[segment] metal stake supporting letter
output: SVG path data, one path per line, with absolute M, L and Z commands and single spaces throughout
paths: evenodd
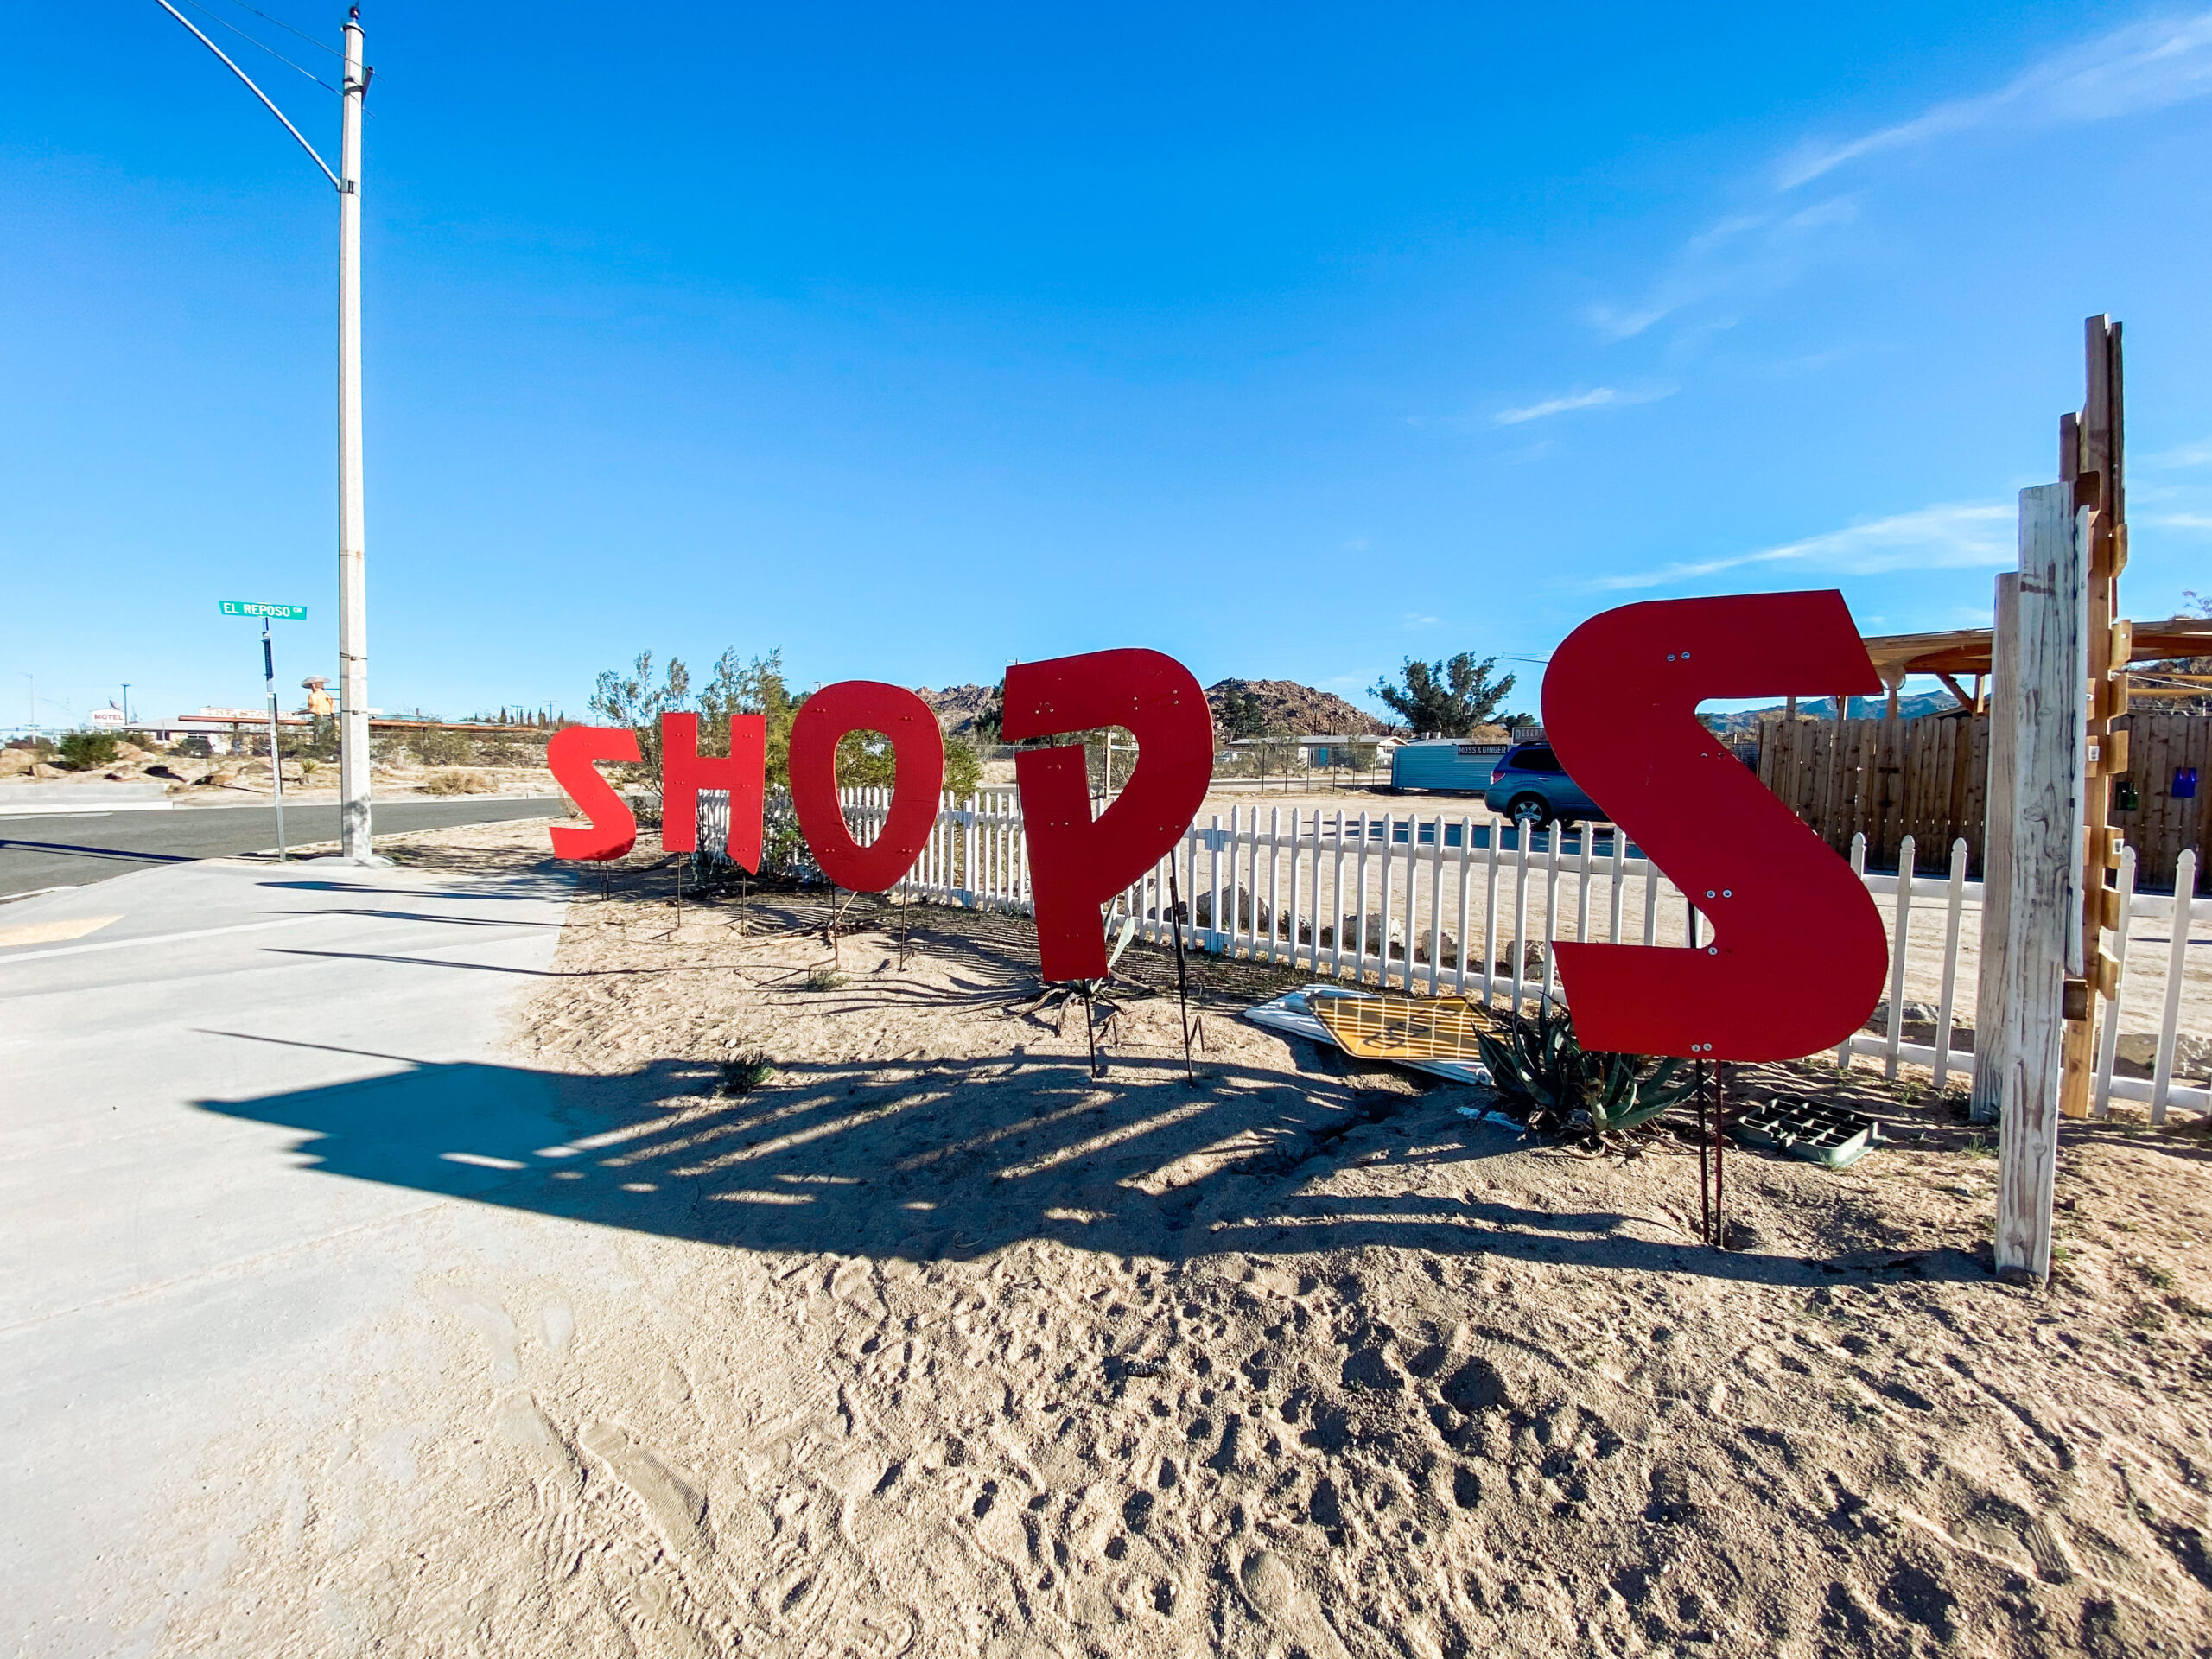
M 1701 1059 L 1694 1062 L 1694 1094 L 1697 1103 L 1700 1194 L 1700 1236 L 1703 1243 L 1710 1243 L 1712 1236 L 1712 1214 L 1707 1111 L 1706 1092 L 1705 1062 Z
M 1187 998 L 1187 981 L 1179 888 L 1172 855 L 1169 862 L 1169 885 L 1176 959 L 1179 1001 L 1182 1037 L 1186 1065 L 1186 1082 L 1195 1084 L 1195 1073 L 1192 1058 L 1192 1034 Z

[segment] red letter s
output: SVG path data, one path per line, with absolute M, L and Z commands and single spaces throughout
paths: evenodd
M 1562 942 L 1557 961 L 1580 1042 L 1594 1050 L 1752 1061 L 1796 1058 L 1835 1046 L 1861 1024 L 1881 993 L 1887 950 L 1882 920 L 1865 886 L 1835 854 L 1707 732 L 1694 714 L 1700 700 L 1803 692 L 1873 694 L 1882 688 L 1840 592 L 1827 591 L 1649 602 L 1612 609 L 1583 622 L 1552 656 L 1541 698 L 1547 732 L 1561 765 L 1710 920 L 1712 939 L 1695 951 Z
M 1030 852 L 1042 976 L 1047 982 L 1103 978 L 1108 969 L 1100 906 L 1135 880 L 1175 843 L 1204 800 L 1212 769 L 1212 721 L 1203 690 L 1185 667 L 1159 652 L 1128 648 L 1014 665 L 1007 671 L 1002 731 L 1008 741 L 1118 724 L 1135 734 L 1140 748 L 1137 766 L 1126 788 L 1094 823 L 1084 752 L 1078 745 L 1019 752 L 1014 760 Z
M 596 770 L 593 763 L 601 760 L 636 763 L 641 757 L 635 733 L 629 728 L 602 728 L 571 725 L 556 733 L 547 744 L 548 766 L 556 781 L 588 820 L 587 828 L 553 825 L 550 833 L 556 858 L 601 861 L 622 858 L 636 842 L 636 820 L 628 805 Z

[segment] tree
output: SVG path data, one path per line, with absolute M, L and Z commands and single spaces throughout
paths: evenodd
M 1233 740 L 1274 735 L 1273 722 L 1263 704 L 1243 686 L 1232 683 L 1224 689 L 1215 720 L 1222 738 Z
M 1493 681 L 1497 657 L 1477 661 L 1471 652 L 1462 652 L 1444 662 L 1427 663 L 1408 657 L 1402 666 L 1402 686 L 1378 680 L 1370 694 L 1395 711 L 1415 735 L 1469 737 L 1478 727 L 1489 723 L 1516 683 L 1517 676 L 1510 672 Z
M 772 785 L 787 785 L 790 730 L 799 701 L 791 696 L 781 669 L 780 649 L 743 661 L 733 647 L 722 652 L 696 702 L 700 720 L 699 753 L 728 754 L 732 716 L 741 714 L 765 715 L 766 732 L 766 781 Z M 612 725 L 628 727 L 636 734 L 645 769 L 656 792 L 662 785 L 660 715 L 694 708 L 690 671 L 681 659 L 671 658 L 656 684 L 653 653 L 641 652 L 628 676 L 611 670 L 599 675 L 588 707 Z
M 119 744 L 118 738 L 111 734 L 94 731 L 72 731 L 60 737 L 58 747 L 59 765 L 65 770 L 76 771 L 96 770 L 112 764 L 118 757 Z
M 734 647 L 722 652 L 699 700 L 702 716 L 701 753 L 728 753 L 732 715 L 760 715 L 766 718 L 766 780 L 773 787 L 788 785 L 791 727 L 800 701 L 791 694 L 782 670 L 779 647 L 741 664 Z
M 995 745 L 1003 743 L 1002 728 L 1005 684 L 1002 677 L 994 687 L 988 701 L 974 717 L 974 732 L 978 741 Z
M 887 735 L 867 729 L 848 732 L 839 741 L 836 760 L 836 776 L 841 787 L 893 788 L 896 781 L 896 752 Z M 982 761 L 975 744 L 965 736 L 948 734 L 943 738 L 943 789 L 963 801 L 976 793 L 982 783 Z
M 671 658 L 659 685 L 653 683 L 653 654 L 649 651 L 639 653 L 630 677 L 615 671 L 603 671 L 598 677 L 588 707 L 613 725 L 628 727 L 635 733 L 645 770 L 656 793 L 661 789 L 662 773 L 659 717 L 662 713 L 681 710 L 689 705 L 690 673 L 680 659 Z

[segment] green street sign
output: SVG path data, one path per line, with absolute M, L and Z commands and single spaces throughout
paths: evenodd
M 226 600 L 220 602 L 221 613 L 227 616 L 262 617 L 276 620 L 305 620 L 306 607 L 261 603 Z

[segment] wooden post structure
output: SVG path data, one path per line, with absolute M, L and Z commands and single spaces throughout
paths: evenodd
M 2017 806 L 2017 703 L 2019 693 L 2019 573 L 2008 571 L 1996 577 L 1991 670 L 1988 683 L 1990 717 L 1988 767 L 1983 849 L 1983 899 L 1975 1009 L 1974 1055 L 1970 1116 L 1976 1122 L 1998 1122 L 2007 1026 L 2005 1016 L 2012 842 Z
M 2082 941 L 2081 880 L 2088 703 L 2088 556 L 2096 514 L 2075 506 L 2075 486 L 2062 483 L 2024 491 L 2020 494 L 2018 692 L 2005 698 L 2015 722 L 2016 769 L 2000 1062 L 1996 1067 L 2000 1118 L 1999 1173 L 1993 1258 L 2000 1278 L 2040 1284 L 2049 1277 L 2058 1123 L 2069 1022 L 2063 1018 L 2068 962 Z
M 2113 721 L 2128 709 L 2127 647 L 2115 638 L 2125 630 L 2117 602 L 2118 579 L 2127 556 L 2124 476 L 2124 410 L 2120 325 L 2101 315 L 2086 319 L 2086 397 L 2082 410 L 2061 420 L 2061 478 L 2073 487 L 2075 511 L 2094 511 L 2086 550 L 2086 764 L 2083 782 L 2083 842 L 2076 852 L 2082 871 L 2079 936 L 2069 950 L 2062 1106 L 2067 1117 L 2087 1117 L 2094 1070 L 2097 1005 L 2102 1001 L 2106 1019 L 2117 1018 L 2118 963 L 2102 947 L 2101 932 L 2118 920 L 2119 896 L 2106 877 L 2120 862 L 2110 825 L 2111 780 L 2126 771 L 2126 734 L 2113 732 Z

